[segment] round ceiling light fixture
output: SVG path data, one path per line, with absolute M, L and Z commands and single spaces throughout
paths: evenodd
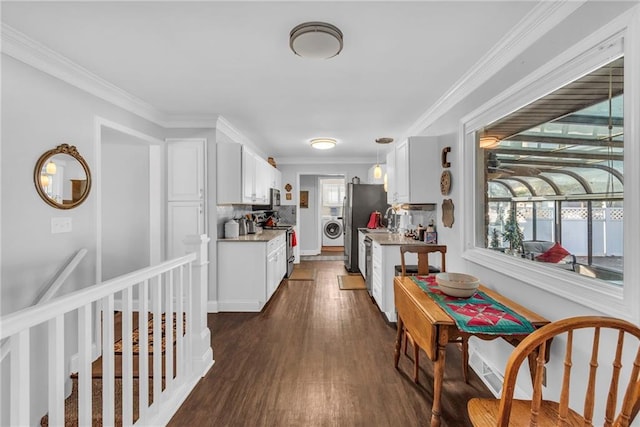
M 331 24 L 320 22 L 305 22 L 293 28 L 290 33 L 290 48 L 296 55 L 307 58 L 322 59 L 329 59 L 339 54 L 343 47 L 343 34 L 338 28 Z
M 334 148 L 336 144 L 336 139 L 330 138 L 315 138 L 310 141 L 312 147 L 316 149 L 323 150 Z
M 388 144 L 394 141 L 394 139 L 390 137 L 382 137 L 375 140 L 375 142 L 379 144 Z

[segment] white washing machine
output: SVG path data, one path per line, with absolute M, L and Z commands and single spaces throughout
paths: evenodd
M 344 246 L 344 241 L 342 220 L 335 217 L 323 217 L 322 232 L 322 246 Z

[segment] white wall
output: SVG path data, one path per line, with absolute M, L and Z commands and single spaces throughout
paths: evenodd
M 299 213 L 298 236 L 298 242 L 301 255 L 315 255 L 320 253 L 321 245 L 318 234 L 320 225 L 319 221 L 318 204 L 318 177 L 315 175 L 300 175 L 300 191 L 308 191 L 309 200 L 308 201 L 308 208 L 304 208 L 300 207 Z
M 287 164 L 282 162 L 278 164 L 278 168 L 282 173 L 282 185 L 283 189 L 288 183 L 292 186 L 291 195 L 291 200 L 286 200 L 286 192 L 284 189 L 281 195 L 281 205 L 294 205 L 299 206 L 299 193 L 300 189 L 299 178 L 302 175 L 322 175 L 326 176 L 335 175 L 342 175 L 348 184 L 356 176 L 360 178 L 363 183 L 366 181 L 368 170 L 371 167 L 371 163 L 355 164 L 351 163 L 347 164 Z M 300 257 L 300 244 L 294 248 L 296 263 L 299 263 Z M 301 210 L 298 208 L 298 218 Z M 297 223 L 299 225 L 299 217 Z
M 1 264 L 0 313 L 5 315 L 31 305 L 42 289 L 62 266 L 81 248 L 86 248 L 88 253 L 62 288 L 60 293 L 67 293 L 96 283 L 96 255 L 98 228 L 96 221 L 99 176 L 96 161 L 97 134 L 95 117 L 100 116 L 150 135 L 162 137 L 161 128 L 9 57 L 2 54 L 2 114 L 1 205 L 2 255 Z M 94 179 L 94 186 L 85 202 L 72 210 L 58 210 L 46 204 L 37 194 L 33 182 L 33 170 L 40 155 L 62 143 L 75 145 L 88 164 Z M 32 342 L 32 364 L 31 387 L 35 394 L 32 414 L 35 421 L 46 411 L 46 394 L 40 396 L 46 377 L 46 337 L 38 332 Z M 51 217 L 69 217 L 72 221 L 72 232 L 51 235 Z M 78 330 L 74 319 L 66 318 L 67 344 L 74 345 L 73 331 Z M 6 411 L 1 410 L 7 402 L 8 395 L 3 388 L 2 393 L 0 424 L 7 425 Z
M 150 211 L 149 194 L 149 146 L 144 141 L 107 128 L 103 128 L 101 141 L 102 211 L 102 279 L 106 280 L 150 265 L 150 239 L 149 216 Z
M 578 315 L 601 315 L 596 310 L 530 285 L 482 265 L 463 259 L 463 241 L 461 233 L 461 220 L 464 216 L 473 215 L 473 206 L 464 206 L 461 190 L 464 174 L 472 172 L 474 164 L 463 164 L 462 147 L 463 139 L 458 134 L 459 124 L 461 119 L 517 81 L 577 42 L 616 15 L 621 7 L 625 9 L 630 6 L 618 3 L 609 10 L 602 4 L 588 4 L 581 9 L 499 72 L 479 89 L 471 94 L 449 112 L 421 132 L 426 135 L 441 135 L 440 145 L 453 147 L 450 155 L 452 178 L 451 194 L 447 198 L 452 198 L 455 206 L 455 221 L 452 228 L 443 228 L 442 219 L 438 218 L 439 242 L 448 245 L 447 266 L 449 271 L 467 272 L 480 278 L 484 284 L 552 321 Z M 506 362 L 513 348 L 503 340 L 483 341 L 473 338 L 470 344 L 496 371 L 503 372 Z M 587 363 L 590 352 L 590 343 L 576 342 L 574 346 L 575 365 Z M 548 373 L 549 378 L 558 375 L 563 361 L 552 352 Z M 521 375 L 520 386 L 527 390 L 528 375 Z M 546 391 L 545 397 L 553 398 L 558 392 L 557 388 Z M 579 387 L 582 379 L 577 377 Z

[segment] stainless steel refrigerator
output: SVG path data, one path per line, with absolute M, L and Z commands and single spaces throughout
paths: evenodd
M 388 206 L 386 199 L 387 197 L 383 185 L 365 184 L 358 184 L 348 183 L 343 207 L 344 250 L 345 252 L 345 268 L 350 272 L 359 272 L 358 263 L 358 228 L 363 228 L 367 226 L 371 213 L 377 211 L 384 214 Z

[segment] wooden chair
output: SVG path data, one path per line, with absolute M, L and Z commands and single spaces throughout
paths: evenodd
M 585 316 L 560 320 L 547 325 L 529 335 L 514 350 L 507 362 L 501 399 L 471 399 L 468 403 L 469 416 L 474 426 L 498 426 L 541 425 L 580 425 L 627 426 L 632 423 L 640 407 L 640 328 L 624 320 L 595 316 Z M 558 344 L 566 342 L 563 361 L 564 371 L 562 376 L 555 376 L 561 381 L 559 403 L 542 399 L 542 391 L 545 357 L 552 338 Z M 533 374 L 533 400 L 517 400 L 513 398 L 517 375 L 523 361 L 538 347 L 539 355 L 532 369 Z M 585 363 L 584 370 L 572 370 L 572 352 L 574 333 L 582 343 L 586 334 L 593 334 L 590 362 Z M 596 376 L 598 387 L 609 387 L 606 400 L 600 404 L 604 414 L 604 420 L 593 421 L 596 393 Z M 569 407 L 570 393 L 585 397 L 582 416 Z M 636 360 L 627 367 L 626 374 L 621 379 L 623 351 L 626 347 Z M 587 379 L 586 391 L 571 388 L 571 377 Z M 617 345 L 599 351 L 601 338 L 617 339 Z M 611 363 L 611 374 L 598 374 L 598 365 Z M 616 414 L 617 396 L 623 396 L 620 410 Z M 604 398 L 604 391 L 597 393 Z M 599 362 L 599 357 L 607 359 Z M 557 335 L 563 338 L 556 340 Z
M 446 255 L 447 249 L 446 245 L 400 245 L 401 261 L 401 276 L 406 276 L 406 272 L 405 253 L 416 253 L 418 257 L 418 275 L 429 275 L 429 254 L 434 253 L 441 253 L 441 263 L 440 272 L 446 272 Z M 404 334 L 404 352 L 407 356 L 407 346 L 409 342 L 413 349 L 414 367 L 413 380 L 418 384 L 419 370 L 419 348 L 412 336 L 410 331 L 405 327 Z M 462 353 L 463 374 L 465 382 L 468 382 L 468 336 L 464 335 L 449 341 L 462 344 Z

